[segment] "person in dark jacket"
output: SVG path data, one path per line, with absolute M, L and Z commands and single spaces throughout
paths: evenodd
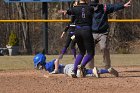
M 108 28 L 109 28 L 108 18 L 108 14 L 112 13 L 119 10 L 126 8 L 130 6 L 131 0 L 130 0 L 126 3 L 125 4 L 121 3 L 113 4 L 99 4 L 99 0 L 94 0 L 90 5 L 94 7 L 94 14 L 92 20 L 92 31 L 94 40 L 99 43 L 101 51 L 102 51 L 103 55 L 103 63 L 105 63 L 105 69 L 109 69 L 111 66 L 110 54 L 109 49 L 109 40 L 108 36 L 109 32 Z M 89 65 L 88 63 L 89 67 L 93 68 L 94 66 L 94 58 L 91 63 L 90 61 Z M 115 74 L 113 75 L 118 76 L 118 72 L 114 69 L 113 68 L 113 73 L 111 74 Z

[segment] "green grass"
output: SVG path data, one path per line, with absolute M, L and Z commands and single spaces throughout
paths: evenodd
M 0 56 L 0 70 L 21 70 L 34 69 L 33 64 L 33 57 L 35 56 Z M 112 66 L 140 66 L 140 54 L 112 54 L 111 56 Z M 73 56 L 71 55 L 64 55 L 63 59 L 60 62 L 60 63 L 65 64 L 74 63 Z M 95 58 L 95 65 L 98 66 L 102 66 L 103 64 L 102 59 L 102 55 L 96 55 Z M 58 57 L 58 55 L 47 55 L 46 58 L 47 56 L 47 61 L 49 61 L 53 59 Z

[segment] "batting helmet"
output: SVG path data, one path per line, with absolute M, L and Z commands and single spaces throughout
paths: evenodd
M 44 54 L 40 53 L 36 55 L 35 55 L 34 59 L 33 57 L 34 67 L 37 68 L 37 66 L 39 63 L 43 65 L 44 64 L 46 63 L 46 56 Z

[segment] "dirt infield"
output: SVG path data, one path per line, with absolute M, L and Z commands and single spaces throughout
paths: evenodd
M 58 75 L 49 75 L 47 72 L 45 75 L 41 72 L 36 70 L 29 70 L 21 71 L 23 70 L 9 71 L 0 71 L 0 93 L 139 93 L 140 89 L 140 66 L 136 66 L 134 67 L 115 67 L 119 72 L 120 77 L 115 77 L 109 74 L 103 74 L 102 73 L 101 78 L 90 77 L 82 78 L 73 78 L 66 76 L 62 74 Z

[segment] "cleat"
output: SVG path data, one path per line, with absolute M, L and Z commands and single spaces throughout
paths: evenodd
M 100 77 L 100 73 L 99 75 L 97 67 L 94 67 L 93 72 L 93 73 L 95 76 L 95 77 L 99 78 Z
M 85 69 L 86 68 L 84 68 L 80 65 L 78 65 L 77 76 L 80 77 L 85 77 L 86 76 Z
M 111 67 L 108 69 L 108 70 L 110 74 L 114 75 L 116 77 L 120 76 L 119 75 L 117 71 Z
M 82 70 L 81 65 L 78 65 L 77 73 L 77 77 L 83 77 L 83 73 Z
M 71 77 L 73 78 L 77 78 L 76 73 L 75 75 L 74 71 L 71 72 Z

